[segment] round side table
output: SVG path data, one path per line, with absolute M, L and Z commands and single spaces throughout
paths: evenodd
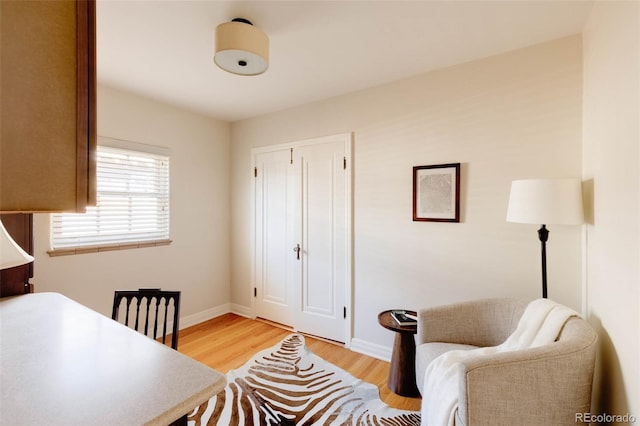
M 407 397 L 418 397 L 420 394 L 416 385 L 415 370 L 415 353 L 416 349 L 414 335 L 417 331 L 417 325 L 400 326 L 391 315 L 391 309 L 378 314 L 378 322 L 383 327 L 396 332 L 388 380 L 388 386 L 391 391 L 399 395 Z M 410 314 L 416 315 L 416 311 L 405 311 Z

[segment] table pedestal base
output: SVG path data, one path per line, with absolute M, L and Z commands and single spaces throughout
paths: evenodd
M 420 394 L 416 385 L 415 372 L 415 342 L 413 334 L 409 333 L 397 333 L 395 337 L 393 350 L 388 380 L 388 386 L 391 391 L 399 395 L 407 397 L 419 397 Z

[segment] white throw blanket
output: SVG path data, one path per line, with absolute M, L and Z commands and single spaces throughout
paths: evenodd
M 433 360 L 426 369 L 423 396 L 421 425 L 426 426 L 453 426 L 455 415 L 458 404 L 458 363 L 462 361 L 476 356 L 536 347 L 552 343 L 557 339 L 562 328 L 568 319 L 573 316 L 579 316 L 576 312 L 549 299 L 538 299 L 529 303 L 518 324 L 516 329 L 505 342 L 498 346 L 481 348 L 469 350 L 454 350 L 447 352 Z

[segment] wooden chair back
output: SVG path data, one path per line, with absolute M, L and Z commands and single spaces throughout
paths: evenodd
M 162 343 L 166 344 L 168 321 L 172 319 L 171 334 L 171 347 L 177 351 L 178 345 L 180 300 L 180 291 L 163 291 L 159 289 L 148 288 L 136 290 L 118 290 L 114 292 L 114 298 L 112 314 L 112 319 L 117 321 L 155 340 L 162 336 Z M 123 321 L 119 320 L 119 313 L 122 308 L 127 310 Z M 123 298 L 126 303 L 126 308 L 123 303 Z

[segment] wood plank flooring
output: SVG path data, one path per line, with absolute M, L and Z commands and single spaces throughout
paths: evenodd
M 226 314 L 221 316 L 182 330 L 179 337 L 179 351 L 223 373 L 241 366 L 259 351 L 275 345 L 292 332 L 258 320 L 252 320 L 232 314 Z M 387 404 L 396 408 L 419 411 L 421 398 L 405 398 L 392 393 L 387 386 L 389 363 L 354 352 L 336 344 L 305 336 L 306 344 L 313 353 L 349 372 L 356 377 L 378 386 L 381 399 Z

